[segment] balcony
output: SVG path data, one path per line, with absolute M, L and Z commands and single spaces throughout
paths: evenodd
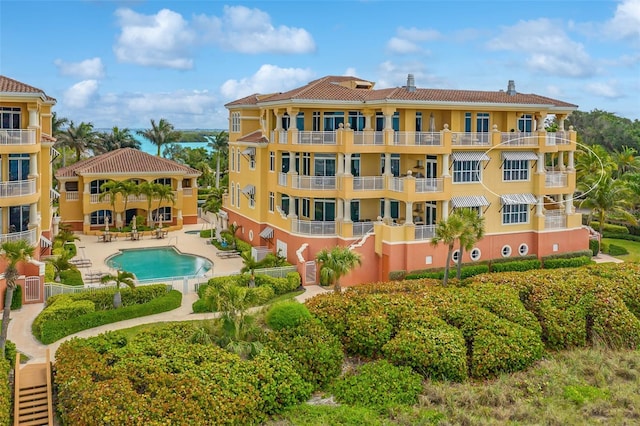
M 292 181 L 292 188 L 297 189 L 325 190 L 336 190 L 336 176 L 293 176 Z
M 127 203 L 132 202 L 142 202 L 147 201 L 147 199 L 146 195 L 142 194 L 134 195 L 136 194 L 132 194 L 127 196 Z
M 36 193 L 36 180 L 32 178 L 32 179 L 16 181 L 10 181 L 0 182 L 0 198 L 7 198 L 23 196 L 32 195 Z
M 90 194 L 90 204 L 106 203 L 110 203 L 110 194 Z M 103 197 L 102 199 L 100 198 Z
M 287 173 L 280 172 L 278 175 L 278 185 L 286 187 L 287 185 Z
M 452 146 L 491 146 L 491 133 L 485 132 L 474 133 L 466 132 L 452 132 L 451 135 Z
M 418 193 L 443 192 L 443 178 L 415 178 L 415 192 Z
M 353 190 L 364 191 L 376 191 L 384 189 L 384 176 L 373 176 L 363 177 L 357 176 L 353 178 Z
M 66 191 L 65 194 L 65 201 L 78 201 L 79 199 L 79 192 L 77 191 Z
M 435 235 L 435 225 L 416 225 L 415 228 L 415 239 L 418 240 L 423 240 L 432 239 Z
M 301 234 L 306 235 L 328 235 L 328 236 L 336 234 L 336 223 L 333 221 L 308 221 L 293 219 L 291 222 L 291 229 L 293 233 Z
M 568 180 L 567 173 L 563 172 L 547 172 L 545 176 L 545 187 L 549 188 L 566 187 Z
M 567 227 L 567 216 L 562 211 L 556 210 L 553 210 L 545 212 L 545 224 L 544 226 L 545 230 L 550 229 L 562 229 Z
M 389 181 L 389 190 L 396 192 L 404 192 L 404 184 L 405 178 L 395 177 L 391 177 Z
M 12 241 L 25 240 L 33 247 L 36 243 L 36 228 L 35 228 L 24 231 L 8 233 L 9 234 L 0 234 L 0 244 L 4 244 L 5 242 Z
M 380 131 L 354 131 L 353 137 L 353 141 L 354 145 L 366 145 L 377 146 L 384 145 L 384 132 Z
M 421 132 L 401 131 L 399 132 L 394 132 L 393 144 L 401 146 L 441 146 L 442 144 L 440 134 L 439 132 Z
M 313 145 L 336 145 L 336 131 L 299 131 L 297 141 L 294 142 L 298 144 Z
M 501 132 L 501 144 L 504 146 L 538 146 L 538 136 L 529 132 Z
M 545 146 L 571 145 L 571 140 L 567 138 L 570 135 L 565 131 L 559 131 L 557 132 L 548 132 L 546 135 Z
M 183 196 L 185 196 L 189 197 L 193 196 L 193 188 L 183 188 Z
M 36 134 L 35 130 L 29 129 L 2 129 L 0 132 L 0 146 L 5 145 L 34 145 L 36 142 Z

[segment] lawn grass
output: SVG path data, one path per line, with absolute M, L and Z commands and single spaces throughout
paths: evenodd
M 622 260 L 626 262 L 640 262 L 640 242 L 632 241 L 628 240 L 607 238 L 603 238 L 602 242 L 608 245 L 612 244 L 623 247 L 629 252 L 629 254 L 615 257 Z

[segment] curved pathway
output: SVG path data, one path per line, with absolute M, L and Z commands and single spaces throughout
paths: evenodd
M 61 343 L 74 337 L 85 338 L 95 336 L 108 331 L 130 328 L 138 325 L 163 322 L 213 319 L 219 317 L 219 313 L 211 313 L 193 314 L 192 305 L 198 297 L 194 292 L 183 296 L 181 306 L 171 311 L 123 321 L 88 329 L 66 337 L 58 341 L 48 345 L 43 344 L 36 340 L 31 331 L 33 321 L 43 308 L 45 304 L 24 305 L 20 310 L 11 312 L 11 321 L 9 325 L 8 338 L 16 344 L 18 350 L 30 357 L 28 363 L 45 362 L 46 348 L 51 349 L 51 358 L 55 360 L 55 353 Z M 305 292 L 299 295 L 295 299 L 302 302 L 316 295 L 331 291 L 316 285 L 305 287 Z

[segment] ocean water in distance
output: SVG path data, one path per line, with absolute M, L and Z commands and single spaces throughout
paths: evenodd
M 135 139 L 141 143 L 141 150 L 145 152 L 153 155 L 157 155 L 157 146 L 156 146 L 143 137 L 137 134 L 137 130 L 144 130 L 142 129 L 130 129 L 131 133 Z M 201 147 L 209 150 L 212 149 L 207 146 L 207 142 L 181 142 L 180 145 L 184 147 L 195 148 Z M 101 132 L 107 132 L 112 129 L 94 129 Z M 164 149 L 164 145 L 161 149 L 161 153 Z

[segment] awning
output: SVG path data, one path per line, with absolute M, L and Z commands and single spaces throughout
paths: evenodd
M 503 205 L 509 205 L 530 204 L 537 204 L 537 199 L 533 194 L 527 193 L 522 194 L 506 194 L 501 196 L 501 201 Z
M 256 152 L 256 148 L 254 147 L 248 147 L 242 151 L 242 155 L 255 156 Z
M 451 197 L 451 203 L 453 208 L 459 208 L 480 207 L 489 206 L 488 200 L 483 196 L 461 196 L 459 197 Z
M 453 161 L 486 161 L 490 160 L 489 156 L 485 152 L 479 151 L 471 151 L 469 152 L 455 152 L 451 153 Z
M 530 151 L 516 151 L 512 152 L 502 152 L 502 160 L 513 160 L 517 161 L 524 160 L 537 160 L 538 158 L 537 153 Z
M 273 228 L 269 227 L 266 227 L 261 231 L 259 235 L 263 238 L 265 239 L 269 239 L 273 238 L 274 234 L 274 232 Z
M 242 193 L 246 195 L 254 195 L 256 189 L 254 185 L 250 184 L 248 184 L 242 189 Z

